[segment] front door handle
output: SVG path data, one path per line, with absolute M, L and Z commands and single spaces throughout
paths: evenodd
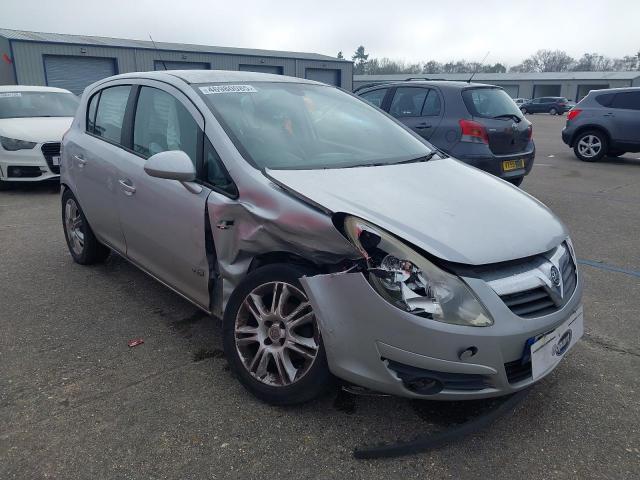
M 432 128 L 432 125 L 425 123 L 419 123 L 421 124 L 417 124 L 415 128 L 420 129 L 425 129 Z
M 119 182 L 125 194 L 129 196 L 133 195 L 136 191 L 136 189 L 130 182 L 130 180 L 126 179 L 120 179 Z
M 87 162 L 83 157 L 82 155 L 76 154 L 75 153 L 74 157 L 78 163 L 78 166 L 82 168 L 83 167 L 85 166 Z

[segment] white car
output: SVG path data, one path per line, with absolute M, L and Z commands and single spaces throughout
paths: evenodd
M 0 189 L 8 186 L 12 182 L 31 182 L 58 178 L 60 171 L 60 145 L 63 134 L 69 129 L 78 105 L 78 98 L 67 90 L 49 87 L 29 86 L 0 86 Z
M 527 99 L 525 98 L 515 98 L 513 99 L 517 106 L 519 107 L 530 100 Z

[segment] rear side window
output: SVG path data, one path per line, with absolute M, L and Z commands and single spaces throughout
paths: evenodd
M 603 106 L 608 107 L 610 106 L 615 94 L 611 93 L 605 93 L 607 94 L 602 94 L 595 97 L 596 102 Z
M 616 93 L 611 103 L 611 108 L 622 109 L 640 110 L 640 91 L 636 92 L 624 92 Z
M 514 115 L 520 118 L 522 115 L 519 109 L 508 94 L 504 90 L 497 88 L 474 88 L 463 90 L 462 94 L 464 102 L 469 112 L 475 117 L 491 118 L 508 115 Z
M 197 159 L 198 138 L 200 130 L 195 120 L 189 112 L 178 100 L 168 93 L 152 87 L 142 87 L 139 96 L 137 104 L 134 123 L 133 146 L 135 152 L 146 158 L 161 152 L 171 150 L 182 150 L 189 156 L 195 167 Z
M 380 89 L 369 92 L 362 94 L 361 97 L 370 103 L 379 108 L 381 107 L 383 101 L 385 96 L 388 89 L 384 88 L 385 89 Z
M 421 116 L 422 108 L 429 90 L 424 88 L 406 87 L 401 87 L 396 90 L 390 109 L 391 114 L 396 117 L 414 117 Z
M 122 126 L 130 90 L 131 86 L 117 86 L 107 88 L 101 91 L 95 118 L 94 134 L 114 143 L 121 143 Z
M 440 95 L 434 89 L 430 89 L 424 104 L 422 111 L 422 116 L 436 116 L 440 115 L 441 108 L 441 104 Z

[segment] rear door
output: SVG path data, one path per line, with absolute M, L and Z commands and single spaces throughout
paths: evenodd
M 473 116 L 473 120 L 483 125 L 486 129 L 489 141 L 489 147 L 494 155 L 511 155 L 521 153 L 528 153 L 529 148 L 531 123 L 526 120 L 518 108 L 505 91 L 499 88 L 482 87 L 480 88 L 467 88 L 462 93 L 464 102 L 469 112 Z
M 145 161 L 154 154 L 169 150 L 182 150 L 191 158 L 197 170 L 201 168 L 202 159 L 204 118 L 188 98 L 177 89 L 164 83 L 147 80 L 138 87 L 128 106 L 128 122 L 129 126 L 126 157 L 120 164 L 120 177 L 116 186 L 121 223 L 127 246 L 127 257 L 176 290 L 204 308 L 209 309 L 208 283 L 209 279 L 209 269 L 205 245 L 205 210 L 206 200 L 211 190 L 204 186 L 197 194 L 190 191 L 178 181 L 150 177 L 144 170 Z
M 640 90 L 637 91 L 623 92 L 616 93 L 611 104 L 611 110 L 604 114 L 609 117 L 613 127 L 612 134 L 615 140 L 627 143 L 640 145 Z
M 442 103 L 438 92 L 433 89 L 425 87 L 397 87 L 389 108 L 389 113 L 424 138 L 429 139 L 433 134 L 439 124 L 442 117 Z

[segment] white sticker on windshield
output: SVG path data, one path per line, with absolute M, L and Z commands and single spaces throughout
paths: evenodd
M 249 85 L 216 85 L 212 86 L 199 87 L 203 94 L 207 95 L 211 94 L 232 93 L 257 93 L 257 90 L 253 86 Z
M 3 92 L 1 93 L 0 94 L 0 98 L 13 97 L 21 97 L 21 93 L 19 92 Z

